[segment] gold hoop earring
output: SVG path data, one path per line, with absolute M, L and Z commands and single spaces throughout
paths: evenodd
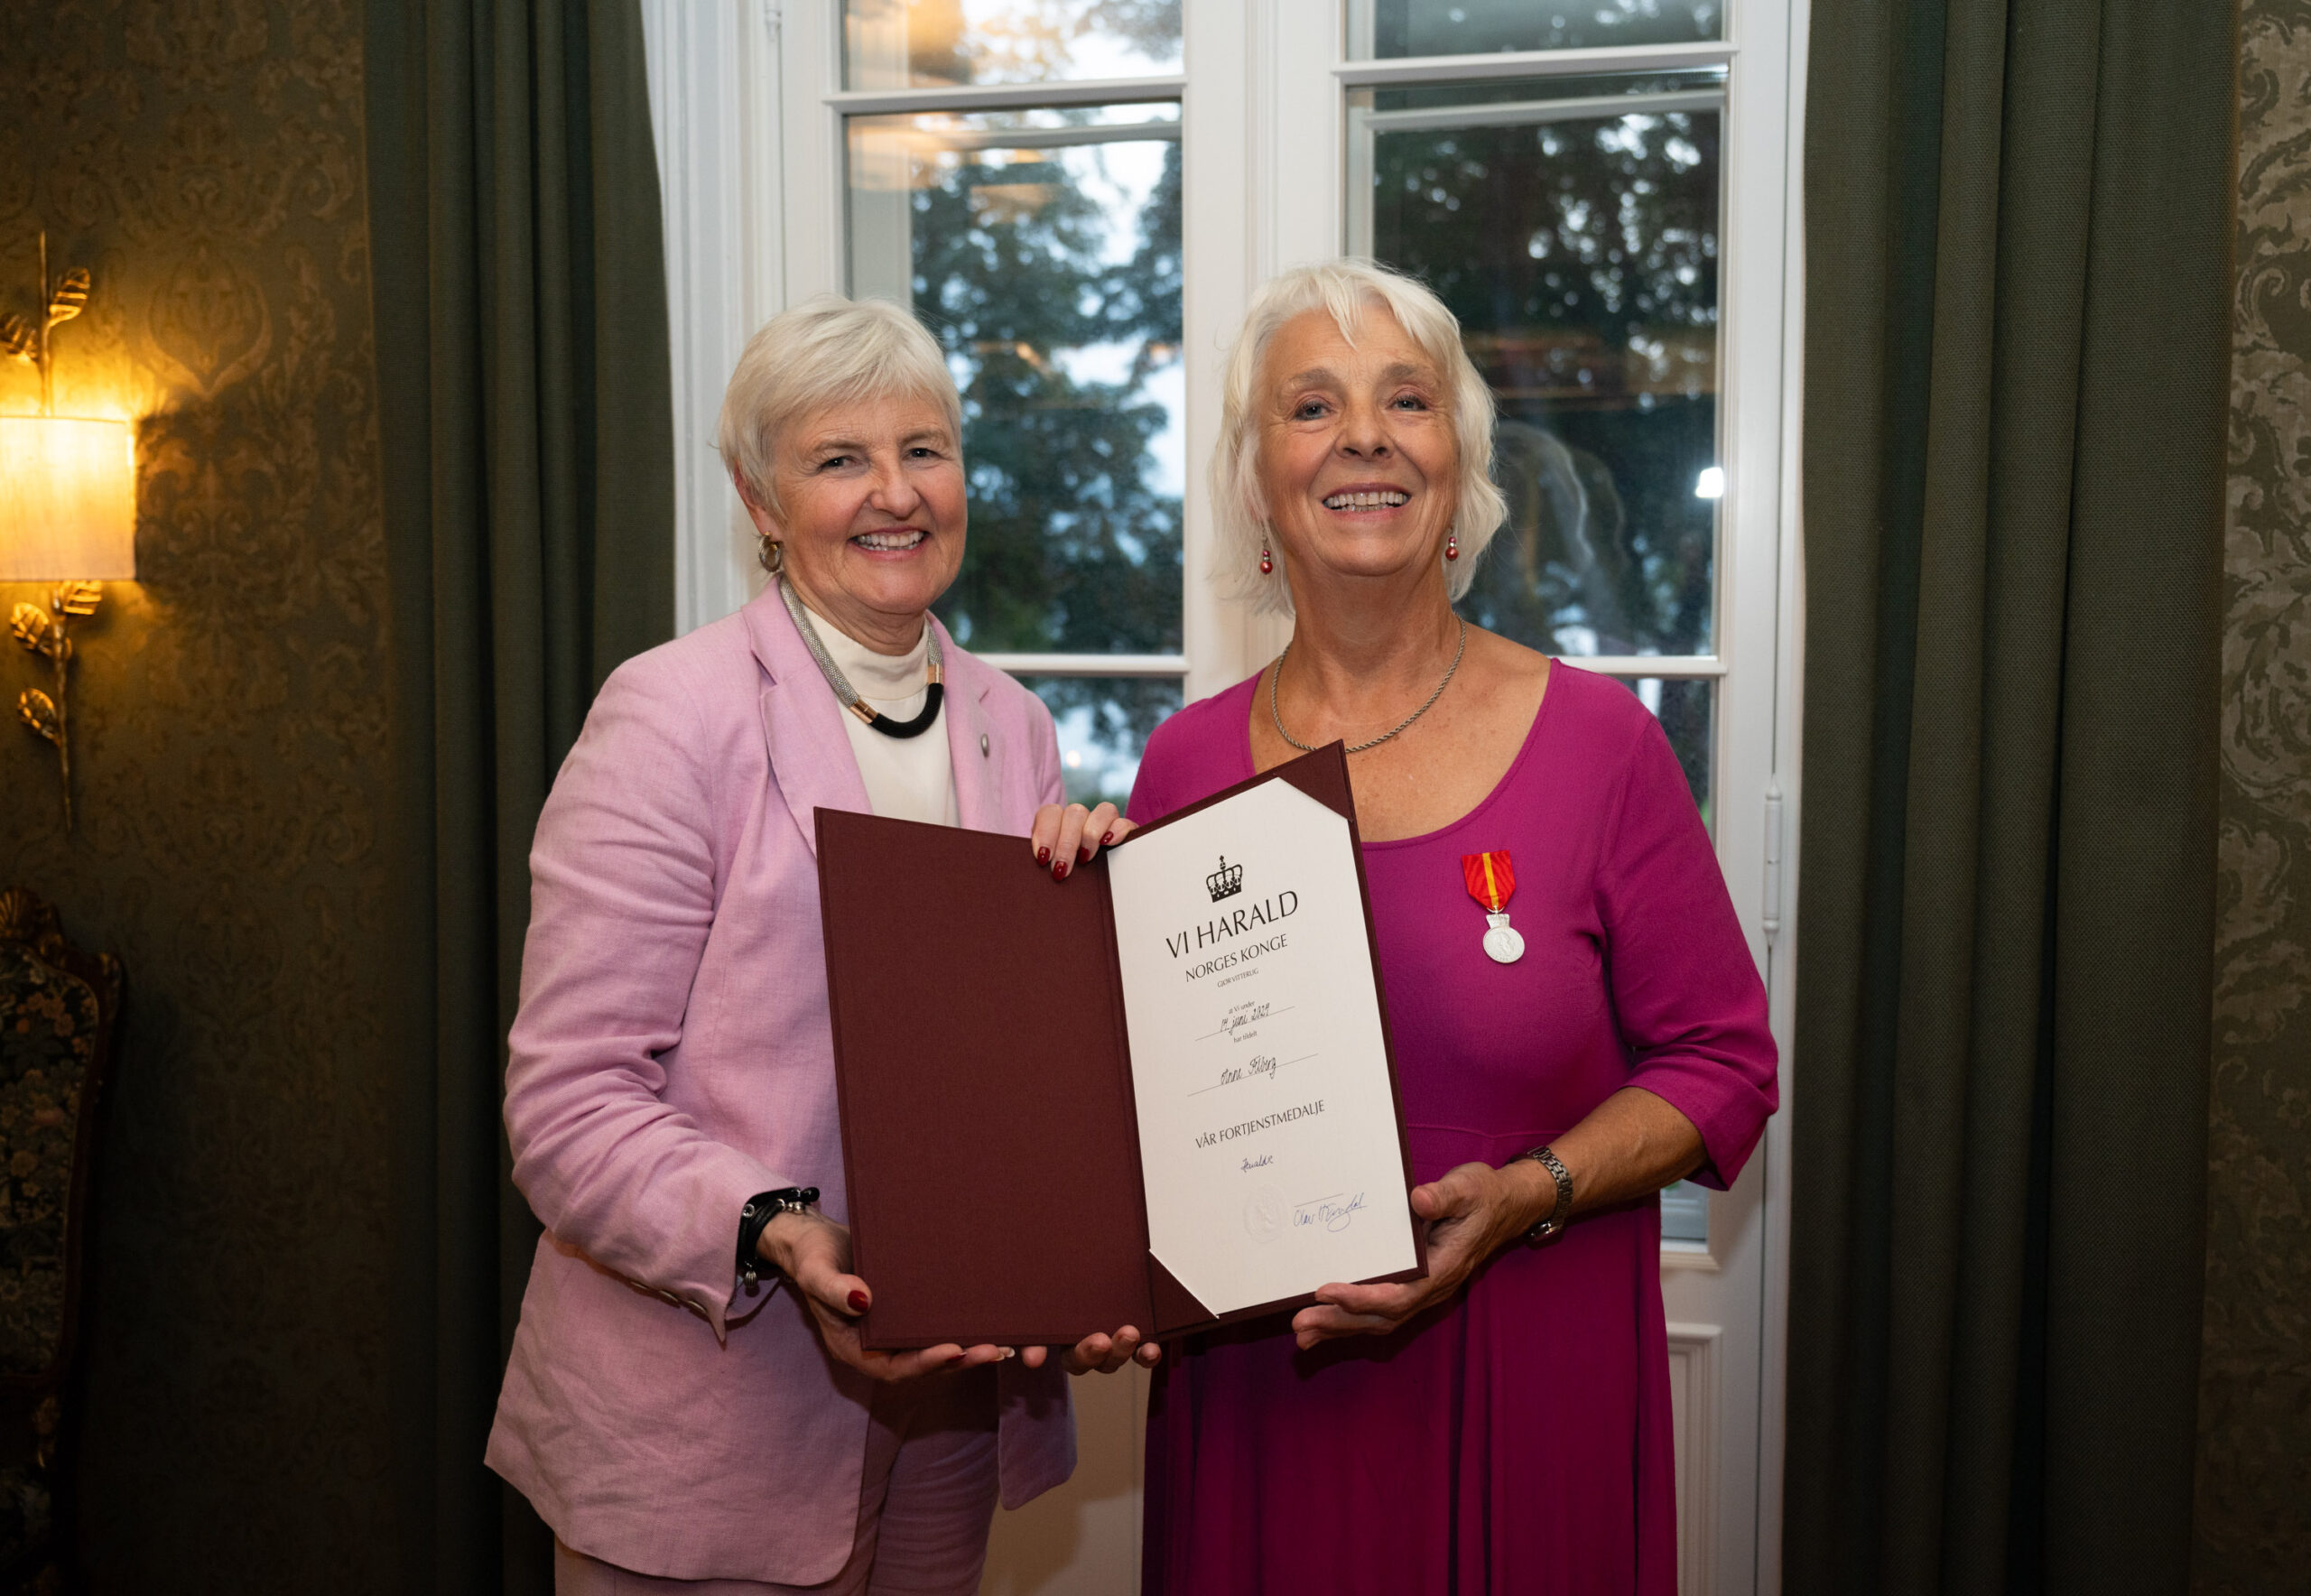
M 765 535 L 758 540 L 758 561 L 766 571 L 775 578 L 783 572 L 784 549 L 782 541 Z

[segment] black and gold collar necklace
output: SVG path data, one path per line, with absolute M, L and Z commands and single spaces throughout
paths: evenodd
M 942 653 L 936 626 L 926 614 L 924 624 L 928 638 L 927 663 L 928 682 L 924 705 L 918 714 L 904 722 L 881 714 L 868 706 L 831 659 L 805 608 L 790 585 L 781 579 L 777 581 L 781 597 L 802 637 L 833 692 L 845 708 L 872 729 L 892 738 L 909 738 L 921 735 L 938 719 L 942 701 Z

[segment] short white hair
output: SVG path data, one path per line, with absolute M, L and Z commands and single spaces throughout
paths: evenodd
M 747 341 L 726 390 L 718 426 L 718 444 L 726 467 L 739 478 L 755 503 L 778 515 L 773 472 L 784 431 L 795 422 L 831 405 L 887 396 L 918 397 L 939 404 L 960 447 L 962 407 L 952 376 L 938 343 L 912 313 L 885 300 L 849 300 L 831 293 L 815 296 L 773 317 Z
M 1425 283 L 1369 259 L 1350 257 L 1295 267 L 1269 280 L 1258 292 L 1227 359 L 1220 441 L 1211 460 L 1209 478 L 1219 537 L 1214 579 L 1229 597 L 1248 600 L 1257 609 L 1290 614 L 1292 605 L 1281 548 L 1273 548 L 1274 573 L 1263 576 L 1258 566 L 1268 520 L 1259 485 L 1258 436 L 1260 414 L 1254 390 L 1267 347 L 1284 326 L 1304 312 L 1324 310 L 1351 346 L 1368 310 L 1384 309 L 1436 366 L 1447 381 L 1459 462 L 1454 533 L 1460 557 L 1447 566 L 1449 596 L 1456 601 L 1469 590 L 1479 558 L 1506 517 L 1507 501 L 1491 478 L 1495 408 L 1491 394 L 1462 347 L 1458 320 Z

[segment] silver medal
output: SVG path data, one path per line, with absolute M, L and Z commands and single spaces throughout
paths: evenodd
M 1489 927 L 1483 937 L 1483 950 L 1497 963 L 1508 964 L 1520 960 L 1526 951 L 1522 935 L 1509 925 L 1509 915 L 1504 911 L 1487 913 Z

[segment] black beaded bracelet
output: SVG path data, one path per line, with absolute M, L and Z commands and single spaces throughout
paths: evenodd
M 741 1277 L 747 1285 L 757 1283 L 766 1268 L 758 1251 L 759 1238 L 766 1226 L 781 1212 L 806 1212 L 821 1197 L 818 1187 L 792 1187 L 760 1193 L 750 1199 L 742 1210 L 738 1241 L 737 1262 Z

